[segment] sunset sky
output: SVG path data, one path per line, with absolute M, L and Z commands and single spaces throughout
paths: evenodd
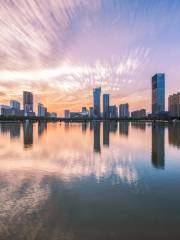
M 102 86 L 102 93 L 109 92 L 111 96 L 111 104 L 117 104 L 129 102 L 131 111 L 142 107 L 150 111 L 151 93 L 151 76 L 157 72 L 166 72 L 166 98 L 169 94 L 180 91 L 180 0 L 47 0 L 1 0 L 0 9 L 0 104 L 8 104 L 10 99 L 16 99 L 22 101 L 22 90 L 29 90 L 33 92 L 35 97 L 35 103 L 42 102 L 47 106 L 49 111 L 55 111 L 62 115 L 64 109 L 81 110 L 81 106 L 92 106 L 92 87 Z

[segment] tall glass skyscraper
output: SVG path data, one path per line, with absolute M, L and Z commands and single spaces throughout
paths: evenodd
M 94 88 L 93 91 L 94 108 L 94 112 L 92 113 L 94 113 L 94 117 L 99 117 L 101 116 L 100 105 L 101 90 L 100 86 L 99 88 Z
M 105 118 L 109 118 L 109 94 L 103 94 L 103 117 Z
M 28 113 L 32 113 L 33 111 L 33 94 L 30 92 L 24 91 L 23 94 L 23 106 L 25 114 L 26 115 L 28 115 Z
M 123 104 L 119 105 L 119 118 L 128 118 L 129 116 L 129 104 L 127 103 L 125 104 Z
M 152 78 L 152 113 L 154 114 L 158 114 L 165 111 L 165 74 L 163 73 L 156 73 Z

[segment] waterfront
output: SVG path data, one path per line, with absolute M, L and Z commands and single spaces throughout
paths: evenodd
M 179 190 L 180 182 L 180 124 L 159 122 L 152 126 L 151 123 L 141 122 L 112 122 L 66 123 L 48 123 L 44 122 L 32 123 L 27 121 L 23 124 L 17 123 L 0 123 L 0 200 L 0 239 L 44 239 L 84 239 L 180 239 L 179 225 L 180 217 L 180 194 Z

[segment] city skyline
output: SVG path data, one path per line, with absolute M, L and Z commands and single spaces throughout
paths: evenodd
M 91 4 L 82 0 L 74 1 L 61 1 L 55 0 L 49 4 L 45 2 L 40 5 L 35 1 L 21 4 L 19 0 L 10 2 L 2 1 L 0 12 L 0 26 L 3 33 L 0 37 L 2 47 L 0 51 L 1 56 L 0 73 L 0 103 L 7 104 L 11 98 L 21 100 L 21 92 L 25 89 L 35 94 L 34 102 L 36 107 L 38 102 L 42 102 L 49 109 L 62 115 L 65 108 L 77 111 L 81 108 L 81 102 L 87 107 L 91 107 L 92 88 L 100 86 L 111 95 L 112 105 L 118 102 L 129 102 L 130 111 L 142 108 L 151 111 L 151 76 L 156 72 L 165 72 L 167 81 L 166 102 L 167 111 L 167 97 L 177 91 L 177 84 L 179 80 L 179 66 L 180 51 L 178 47 L 180 35 L 179 31 L 180 15 L 180 1 L 153 1 L 128 1 L 114 0 L 110 1 L 104 0 L 92 0 Z
M 81 111 L 72 111 L 72 109 L 64 109 L 64 119 L 73 118 L 79 118 L 102 119 L 113 119 L 122 118 L 127 119 L 131 117 L 132 118 L 136 119 L 164 117 L 180 117 L 180 92 L 174 93 L 168 96 L 168 111 L 165 106 L 166 98 L 166 94 L 165 96 L 166 88 L 166 82 L 165 73 L 157 73 L 152 76 L 151 87 L 151 112 L 147 112 L 146 108 L 137 109 L 134 111 L 129 112 L 129 102 L 123 103 L 117 103 L 114 105 L 111 104 L 111 99 L 110 94 L 103 92 L 101 88 L 102 87 L 92 88 L 93 98 L 89 109 L 85 106 L 81 106 Z M 57 118 L 57 112 L 48 112 L 47 108 L 44 104 L 39 102 L 37 105 L 37 112 L 34 111 L 34 93 L 27 91 L 23 91 L 23 108 L 21 108 L 21 104 L 19 101 L 10 99 L 9 101 L 10 105 L 6 105 L 0 104 L 0 116 L 15 116 L 34 117 Z M 103 95 L 101 96 L 102 91 Z

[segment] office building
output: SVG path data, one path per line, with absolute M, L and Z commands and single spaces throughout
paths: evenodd
M 128 118 L 129 116 L 129 105 L 130 104 L 127 103 L 119 105 L 119 118 Z
M 88 117 L 88 113 L 89 115 L 87 108 L 86 107 L 82 107 L 82 114 L 84 117 Z
M 131 112 L 131 117 L 134 118 L 138 118 L 136 119 L 141 118 L 145 118 L 146 116 L 146 109 L 142 109 L 135 111 Z
M 152 114 L 160 114 L 164 112 L 165 112 L 165 74 L 163 73 L 156 73 L 152 78 Z
M 50 112 L 50 118 L 57 118 L 57 113 L 55 112 Z
M 100 118 L 101 116 L 101 107 L 100 109 L 101 101 L 100 102 L 101 94 L 101 88 L 99 87 L 100 88 L 95 88 L 94 87 L 93 92 L 94 108 L 93 115 L 95 118 Z
M 10 100 L 10 107 L 19 111 L 20 111 L 20 102 L 19 102 L 15 100 Z
M 7 105 L 0 105 L 0 114 L 1 116 L 5 116 L 12 115 L 10 113 L 12 112 L 11 107 Z
M 64 118 L 70 118 L 70 110 L 66 110 L 68 109 L 64 110 Z
M 175 94 L 171 95 L 170 95 L 168 99 L 168 107 L 169 115 L 172 117 L 180 117 L 180 93 Z
M 33 94 L 30 92 L 24 91 L 23 94 L 23 107 L 25 116 L 34 115 L 33 112 Z
M 90 107 L 89 110 L 89 117 L 92 118 L 93 118 L 93 111 L 94 113 L 93 107 Z
M 38 116 L 41 117 L 45 117 L 46 115 L 46 109 L 43 104 L 39 103 L 38 104 Z
M 115 105 L 111 106 L 109 106 L 109 117 L 112 118 L 117 118 L 118 114 L 117 113 L 117 106 Z
M 82 107 L 82 112 L 87 112 L 87 108 L 86 107 Z
M 109 118 L 109 94 L 103 94 L 103 117 L 105 118 Z

